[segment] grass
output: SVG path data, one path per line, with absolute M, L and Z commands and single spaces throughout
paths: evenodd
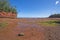
M 1 22 L 0 25 L 0 29 L 1 27 L 5 27 L 9 24 L 6 22 Z
M 45 26 L 56 26 L 60 25 L 60 21 L 52 20 L 48 20 L 50 21 L 39 22 L 38 24 Z

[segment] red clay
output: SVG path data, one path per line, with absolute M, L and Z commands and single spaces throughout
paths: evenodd
M 8 22 L 8 26 L 4 28 L 1 29 L 0 27 L 0 40 L 47 40 L 49 39 L 46 39 L 46 35 L 47 31 L 46 28 L 36 24 L 33 22 L 44 20 L 45 22 L 46 19 L 8 19 L 9 18 L 5 19 L 7 18 L 4 18 L 0 19 L 1 22 L 6 21 L 4 22 Z M 18 36 L 19 33 L 24 33 L 24 36 Z M 32 24 L 29 24 L 29 22 L 32 22 Z M 51 20 L 55 20 L 56 19 L 52 19 Z M 46 20 L 50 20 L 51 19 L 49 19 Z M 57 18 L 56 20 L 58 20 Z M 60 20 L 60 19 L 59 18 L 59 20 Z

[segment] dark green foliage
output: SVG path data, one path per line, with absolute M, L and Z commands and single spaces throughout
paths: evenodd
M 14 8 L 11 8 L 12 13 L 17 13 L 16 8 L 12 7 Z
M 54 15 L 50 15 L 49 18 L 60 18 L 60 14 L 52 14 Z
M 55 23 L 60 24 L 60 21 L 55 21 Z
M 0 12 L 4 11 L 5 12 L 12 12 L 17 13 L 16 8 L 12 7 L 10 4 L 8 0 L 0 0 Z

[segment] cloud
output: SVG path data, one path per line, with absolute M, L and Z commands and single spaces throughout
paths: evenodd
M 59 2 L 60 1 L 56 1 L 55 5 L 56 3 L 56 6 Z

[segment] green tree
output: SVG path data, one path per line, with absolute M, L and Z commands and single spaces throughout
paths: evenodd
M 9 12 L 13 12 L 17 13 L 17 12 L 16 8 L 12 7 L 9 2 L 8 0 L 0 0 L 0 11 Z
M 11 8 L 12 13 L 17 13 L 17 11 L 15 7 Z

